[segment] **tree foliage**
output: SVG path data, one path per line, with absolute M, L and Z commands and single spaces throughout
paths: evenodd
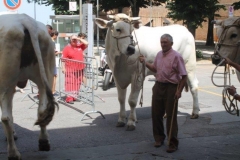
M 231 5 L 235 8 L 233 9 L 236 10 L 240 9 L 240 1 L 236 2 L 235 2 Z
M 216 5 L 219 3 L 218 0 L 183 0 L 185 1 L 179 0 L 169 0 L 167 4 L 167 7 L 169 10 L 170 11 L 167 16 L 175 21 L 182 21 L 183 25 L 186 25 L 189 30 L 194 36 L 195 38 L 195 32 L 198 27 L 202 27 L 202 23 L 207 21 L 207 18 L 210 16 L 214 16 L 215 12 L 225 7 L 221 5 Z
M 133 16 L 138 16 L 140 8 L 145 8 L 149 6 L 151 0 L 99 0 L 99 6 L 101 10 L 107 11 L 118 8 L 120 10 L 125 7 L 131 7 L 133 14 Z M 71 0 L 26 0 L 30 3 L 35 2 L 39 4 L 42 4 L 47 6 L 51 5 L 53 6 L 52 8 L 55 12 L 56 15 L 66 15 L 79 14 L 79 0 L 76 0 L 77 4 L 77 11 L 73 12 L 70 12 L 69 9 L 69 1 L 73 1 Z M 168 0 L 152 0 L 152 5 L 154 6 L 158 6 L 167 1 Z M 97 0 L 82 0 L 82 3 L 87 3 L 85 2 L 93 3 L 93 7 L 97 5 Z

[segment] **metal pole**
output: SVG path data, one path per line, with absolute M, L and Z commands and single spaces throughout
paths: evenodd
M 82 32 L 82 0 L 79 0 L 79 14 L 80 18 L 79 16 L 80 20 L 79 18 L 80 26 L 80 32 Z
M 57 19 L 57 32 L 59 29 L 59 24 Z M 59 36 L 57 36 L 57 43 L 59 43 Z
M 99 55 L 99 27 L 97 27 L 97 51 Z M 99 0 L 97 0 L 97 19 L 99 16 Z
M 36 21 L 36 1 L 34 1 L 34 18 Z

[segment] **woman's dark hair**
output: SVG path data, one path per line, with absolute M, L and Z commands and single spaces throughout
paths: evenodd
M 51 30 L 53 30 L 53 29 L 51 25 L 48 24 L 45 26 Z
M 59 32 L 55 30 L 52 30 L 50 34 L 51 37 L 55 36 L 53 35 L 58 36 L 59 34 Z
M 53 30 L 53 34 L 56 36 L 60 35 L 58 34 L 60 33 L 56 30 Z
M 78 37 L 83 37 L 87 38 L 87 35 L 84 33 L 80 33 L 79 32 Z

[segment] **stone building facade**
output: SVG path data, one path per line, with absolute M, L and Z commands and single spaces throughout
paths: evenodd
M 165 5 L 161 6 L 155 7 L 152 7 L 152 11 L 150 7 L 141 9 L 139 15 L 141 17 L 143 24 L 148 23 L 152 16 L 153 22 L 153 26 L 163 26 L 164 24 L 165 23 L 169 21 L 172 25 L 174 22 L 170 19 L 166 18 L 168 11 L 165 7 Z M 220 17 L 216 17 L 216 19 L 225 19 L 229 17 L 229 8 L 234 2 L 238 2 L 240 0 L 219 0 L 219 4 L 224 5 L 225 5 L 226 9 L 227 10 L 221 10 L 217 13 L 222 16 Z M 195 39 L 198 40 L 206 40 L 207 36 L 208 25 L 208 21 L 202 23 L 202 27 L 199 27 L 196 31 L 196 35 Z M 235 10 L 233 16 L 240 16 L 240 10 Z M 214 39 L 217 40 L 216 35 L 215 35 L 214 35 Z M 216 30 L 214 28 L 214 34 L 216 33 Z M 177 22 L 180 23 L 181 25 L 181 22 Z
M 141 18 L 143 25 L 149 24 L 149 23 L 152 24 L 153 27 L 158 26 L 162 26 L 168 24 L 173 24 L 174 22 L 170 19 L 166 17 L 168 12 L 168 11 L 164 5 L 161 6 L 156 6 L 145 8 L 141 8 L 139 14 L 139 15 Z M 229 17 L 229 6 L 235 2 L 240 1 L 238 0 L 219 0 L 219 4 L 224 5 L 225 5 L 226 9 L 227 10 L 221 10 L 217 13 L 222 16 L 220 17 L 216 17 L 216 19 L 225 19 Z M 202 23 L 202 27 L 199 27 L 196 31 L 196 35 L 195 39 L 198 40 L 206 40 L 207 37 L 208 23 L 207 21 Z M 106 17 L 106 14 L 116 14 L 118 10 L 114 10 L 106 13 L 103 12 L 99 14 L 102 19 Z M 124 8 L 122 12 L 128 15 L 132 15 L 131 14 L 130 8 Z M 233 16 L 240 16 L 240 10 L 235 10 Z M 217 40 L 216 35 L 215 34 L 213 39 Z M 151 18 L 153 20 L 152 23 L 150 23 Z M 214 34 L 217 33 L 216 32 L 214 28 Z M 176 22 L 179 24 L 181 24 L 181 22 Z

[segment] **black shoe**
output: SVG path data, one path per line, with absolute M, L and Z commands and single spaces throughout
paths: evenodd
M 68 101 L 70 102 L 65 101 L 65 102 L 70 104 L 74 104 L 74 102 L 72 101 Z
M 154 148 L 155 146 L 157 148 L 162 146 L 164 142 L 162 141 L 158 141 L 160 142 L 155 142 L 154 144 Z
M 178 148 L 178 147 L 174 145 L 170 145 L 168 149 L 166 151 L 167 153 L 171 153 L 175 152 Z

